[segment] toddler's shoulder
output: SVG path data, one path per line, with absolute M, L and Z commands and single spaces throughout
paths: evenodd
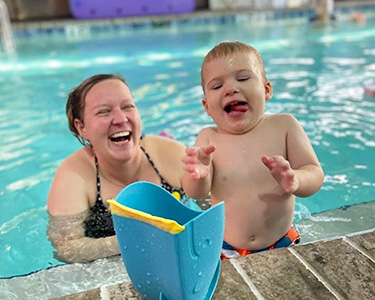
M 293 115 L 285 113 L 281 113 L 279 114 L 269 115 L 268 117 L 269 121 L 280 124 L 285 124 L 283 125 L 292 124 L 298 124 L 298 120 Z
M 199 133 L 199 135 L 209 134 L 213 134 L 218 133 L 218 128 L 214 126 L 210 126 L 203 128 Z

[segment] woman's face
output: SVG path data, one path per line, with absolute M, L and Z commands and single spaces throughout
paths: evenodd
M 81 136 L 91 143 L 96 154 L 97 155 L 110 157 L 119 160 L 127 160 L 131 158 L 138 147 L 141 133 L 141 120 L 128 86 L 119 80 L 115 79 L 108 79 L 93 86 L 86 95 L 83 116 L 83 122 L 75 119 L 75 125 Z

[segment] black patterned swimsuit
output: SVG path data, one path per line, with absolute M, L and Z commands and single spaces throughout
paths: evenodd
M 85 237 L 99 238 L 115 235 L 115 232 L 112 217 L 110 212 L 104 205 L 101 197 L 100 190 L 100 185 L 99 168 L 97 158 L 95 155 L 96 174 L 97 192 L 97 199 L 93 207 L 90 208 L 90 212 L 88 217 L 85 221 Z M 161 181 L 161 187 L 171 193 L 175 193 L 176 192 L 180 194 L 181 198 L 185 195 L 182 189 L 178 189 L 172 186 L 163 178 L 150 157 L 143 147 L 140 147 L 146 156 L 146 157 L 158 175 Z

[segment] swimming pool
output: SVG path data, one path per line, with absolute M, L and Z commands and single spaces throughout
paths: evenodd
M 355 23 L 343 22 L 324 27 L 314 26 L 304 21 L 292 23 L 280 22 L 272 26 L 260 26 L 240 18 L 234 20 L 227 18 L 214 23 L 185 26 L 158 24 L 148 27 L 125 31 L 93 25 L 88 33 L 86 26 L 77 28 L 70 24 L 70 34 L 54 34 L 50 36 L 22 37 L 17 38 L 17 56 L 13 61 L 2 55 L 0 59 L 0 150 L 0 278 L 26 274 L 62 263 L 53 259 L 52 248 L 45 235 L 47 222 L 46 199 L 55 170 L 65 157 L 81 146 L 69 132 L 64 110 L 68 91 L 84 79 L 96 73 L 120 73 L 127 78 L 143 119 L 143 133 L 150 134 L 165 130 L 186 144 L 191 145 L 200 129 L 212 123 L 200 104 L 201 94 L 199 70 L 203 57 L 212 46 L 221 40 L 236 39 L 253 44 L 263 56 L 268 78 L 273 84 L 274 96 L 266 107 L 268 113 L 291 113 L 297 117 L 309 136 L 325 171 L 325 181 L 322 190 L 308 199 L 296 199 L 296 222 L 315 213 L 374 200 L 375 190 L 375 165 L 373 157 L 375 145 L 375 99 L 362 93 L 364 85 L 375 82 L 375 22 L 371 17 L 365 27 Z

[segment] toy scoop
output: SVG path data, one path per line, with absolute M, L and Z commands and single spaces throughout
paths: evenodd
M 117 238 L 125 267 L 136 290 L 147 299 L 170 300 L 208 300 L 212 298 L 219 278 L 220 270 L 220 256 L 224 231 L 224 203 L 217 204 L 205 211 L 200 211 L 189 208 L 164 189 L 152 183 L 146 182 L 136 182 L 124 188 L 114 200 L 109 200 Z

